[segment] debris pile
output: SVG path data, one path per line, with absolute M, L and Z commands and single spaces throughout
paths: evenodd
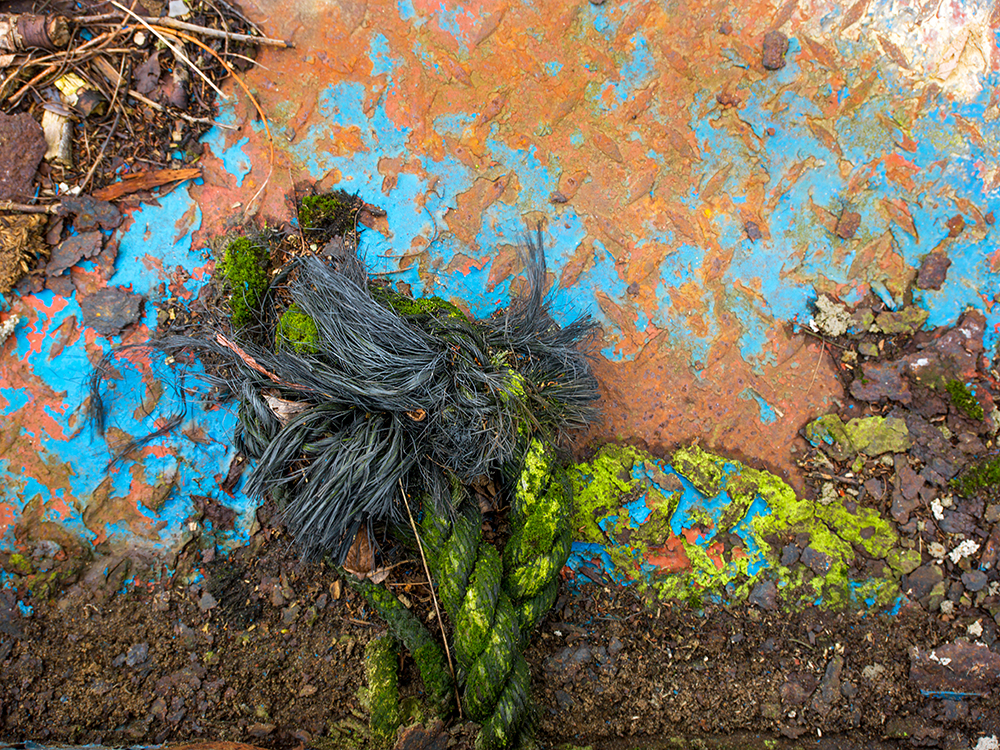
M 172 355 L 200 353 L 211 357 L 214 383 L 238 402 L 237 449 L 252 461 L 243 492 L 262 503 L 276 502 L 305 559 L 327 558 L 344 569 L 418 663 L 429 698 L 444 713 L 439 687 L 454 683 L 467 716 L 482 724 L 480 747 L 513 747 L 528 718 L 530 674 L 521 652 L 531 632 L 555 601 L 559 574 L 570 551 L 571 482 L 557 465 L 555 448 L 570 431 L 586 426 L 596 413 L 597 385 L 584 347 L 597 327 L 587 316 L 561 326 L 551 317 L 544 293 L 546 270 L 541 228 L 524 242 L 528 293 L 487 319 L 473 320 L 446 299 L 412 299 L 370 276 L 357 255 L 356 219 L 365 205 L 340 192 L 302 200 L 300 251 L 270 275 L 270 259 L 294 249 L 294 234 L 255 231 L 229 240 L 218 268 L 229 298 L 223 315 L 203 322 L 202 334 L 163 337 L 152 345 Z M 408 614 L 391 591 L 375 584 L 375 547 L 392 541 L 417 548 L 453 625 L 455 666 L 447 671 L 425 626 Z M 509 502 L 511 509 L 502 556 L 493 539 L 483 537 L 483 514 Z M 101 382 L 124 347 L 105 356 L 92 381 L 90 404 L 100 434 L 106 421 Z M 501 496 L 476 490 L 490 485 L 508 490 Z M 373 696 L 373 703 L 394 704 L 388 696 Z M 382 725 L 375 734 L 384 737 L 392 732 Z M 374 680 L 389 689 L 392 680 Z
M 112 201 L 138 202 L 150 198 L 152 189 L 200 177 L 201 136 L 211 127 L 229 127 L 215 120 L 217 99 L 229 97 L 218 86 L 230 75 L 242 86 L 238 74 L 252 64 L 255 50 L 262 45 L 287 46 L 283 41 L 266 38 L 232 5 L 199 1 L 171 3 L 168 11 L 158 17 L 115 3 L 78 3 L 78 15 L 0 15 L 0 211 L 9 214 L 0 262 L 0 294 L 6 294 L 26 275 L 30 276 L 22 291 L 35 292 L 47 287 L 66 295 L 75 287 L 63 273 L 73 265 L 75 248 L 61 248 L 60 242 L 72 233 L 115 228 L 122 219 Z M 76 257 L 92 259 L 102 251 L 90 248 L 90 254 Z M 44 265 L 52 254 L 55 264 Z M 103 12 L 86 15 L 97 7 Z
M 831 298 L 819 301 L 814 325 L 833 354 L 848 397 L 837 413 L 824 415 L 808 424 L 803 432 L 813 448 L 799 462 L 808 479 L 810 492 L 821 502 L 828 499 L 846 500 L 852 507 L 874 507 L 892 521 L 903 551 L 899 558 L 903 595 L 914 605 L 938 614 L 960 632 L 991 646 L 996 643 L 1000 603 L 1000 577 L 997 566 L 1000 543 L 1000 504 L 997 500 L 1000 472 L 997 445 L 1000 414 L 995 405 L 998 383 L 997 359 L 984 349 L 985 317 L 975 309 L 966 311 L 955 326 L 922 331 L 928 313 L 918 308 L 886 309 L 883 304 L 861 305 L 851 310 Z

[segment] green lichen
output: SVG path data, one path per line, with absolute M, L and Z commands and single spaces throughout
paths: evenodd
M 878 314 L 875 323 L 879 330 L 889 335 L 901 334 L 910 335 L 916 333 L 928 319 L 929 315 L 928 311 L 915 306 L 910 306 L 898 311 L 885 311 Z
M 576 540 L 601 544 L 619 576 L 629 577 L 661 599 L 681 599 L 693 604 L 709 593 L 725 591 L 728 600 L 744 599 L 763 571 L 750 576 L 751 565 L 765 560 L 790 605 L 798 608 L 822 601 L 823 606 L 835 608 L 870 599 L 880 606 L 898 596 L 900 568 L 910 567 L 910 556 L 897 550 L 897 537 L 890 523 L 871 507 L 845 507 L 840 499 L 826 506 L 796 496 L 791 487 L 774 475 L 694 447 L 680 448 L 671 459 L 676 471 L 697 478 L 706 503 L 724 490 L 730 501 L 720 510 L 705 510 L 697 520 L 711 540 L 694 540 L 695 532 L 673 537 L 670 523 L 678 505 L 679 493 L 664 494 L 646 472 L 634 472 L 635 465 L 647 466 L 656 459 L 630 447 L 606 447 L 590 462 L 576 466 L 574 531 Z M 780 565 L 780 551 L 773 541 L 805 533 L 813 549 L 828 556 L 828 571 L 818 576 L 802 564 L 790 569 Z M 894 562 L 883 566 L 883 575 L 860 581 L 849 577 L 858 546 L 874 559 Z M 668 544 L 684 569 L 666 573 L 644 563 L 661 553 Z M 718 541 L 739 528 L 749 529 L 757 551 L 725 546 Z M 621 507 L 624 502 L 645 496 L 651 515 L 640 525 Z M 747 517 L 748 508 L 759 498 L 767 505 L 769 513 Z M 687 558 L 676 556 L 680 547 Z
M 911 443 L 906 422 L 902 418 L 892 417 L 885 418 L 875 416 L 852 419 L 845 424 L 838 415 L 829 414 L 820 417 L 808 424 L 805 429 L 806 438 L 815 446 L 821 448 L 837 460 L 852 460 L 861 453 L 872 457 L 888 453 L 904 452 L 909 449 Z
M 81 559 L 67 567 L 66 563 L 48 570 L 38 570 L 27 557 L 19 553 L 11 553 L 1 567 L 8 572 L 22 577 L 19 583 L 35 598 L 41 600 L 47 600 L 54 597 L 68 585 L 77 580 L 83 564 Z
M 723 474 L 722 468 L 713 463 L 701 461 L 701 451 L 695 447 L 688 449 L 681 449 L 675 452 L 671 462 L 674 469 L 692 483 L 699 492 L 707 497 L 713 497 L 717 495 L 722 484 Z
M 228 243 L 225 249 L 220 270 L 229 287 L 231 294 L 230 300 L 231 320 L 233 326 L 239 328 L 251 323 L 268 286 L 267 266 L 268 262 L 267 252 L 265 248 L 246 237 L 238 237 Z
M 966 416 L 971 419 L 979 421 L 983 420 L 985 415 L 983 408 L 968 387 L 962 382 L 958 380 L 951 380 L 946 383 L 945 387 L 953 405 Z
M 337 190 L 327 194 L 307 196 L 302 199 L 299 211 L 300 226 L 307 235 L 321 234 L 328 238 L 343 235 L 354 229 L 355 217 L 360 204 L 358 198 L 343 190 Z
M 32 574 L 34 571 L 28 559 L 23 555 L 19 553 L 12 553 L 9 557 L 4 567 L 8 571 L 19 575 L 26 576 Z
M 1000 455 L 982 461 L 969 468 L 953 481 L 952 485 L 958 493 L 964 496 L 971 496 L 982 490 L 997 487 L 1000 483 Z
M 292 304 L 280 318 L 275 334 L 275 347 L 285 346 L 300 354 L 311 354 L 318 351 L 319 334 L 314 320 L 308 315 L 296 304 Z

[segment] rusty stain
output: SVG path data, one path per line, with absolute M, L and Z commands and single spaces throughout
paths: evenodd
M 971 303 L 985 309 L 999 285 L 983 275 L 1000 264 L 989 219 L 999 207 L 991 189 L 1000 179 L 988 146 L 997 139 L 997 125 L 973 114 L 928 73 L 914 47 L 877 24 L 886 3 L 860 0 L 847 8 L 790 0 L 731 6 L 716 0 L 675 7 L 647 1 L 598 6 L 564 0 L 533 4 L 413 0 L 409 2 L 299 3 L 257 0 L 246 8 L 268 35 L 294 38 L 294 52 L 264 51 L 246 78 L 271 120 L 278 160 L 256 207 L 259 218 L 278 223 L 294 218 L 287 196 L 296 184 L 346 188 L 387 212 L 384 223 L 364 234 L 378 266 L 416 294 L 438 293 L 481 315 L 506 302 L 520 265 L 515 249 L 526 219 L 543 218 L 557 310 L 592 312 L 606 329 L 595 358 L 604 396 L 604 417 L 585 440 L 626 440 L 664 449 L 692 440 L 775 470 L 801 486 L 791 452 L 802 424 L 843 396 L 829 356 L 787 324 L 808 318 L 811 301 L 822 292 L 857 301 L 877 281 L 902 298 L 923 258 L 945 239 L 952 264 L 942 290 L 918 291 L 937 316 Z M 0 426 L 4 458 L 24 472 L 12 490 L 26 497 L 0 499 L 0 524 L 19 544 L 42 533 L 87 509 L 86 522 L 70 534 L 90 545 L 113 537 L 115 522 L 152 541 L 159 533 L 146 505 L 179 502 L 179 489 L 168 497 L 157 467 L 173 446 L 139 451 L 146 468 L 125 477 L 89 510 L 99 479 L 86 486 L 54 444 L 82 431 L 83 396 L 50 372 L 71 357 L 81 373 L 100 359 L 108 344 L 80 322 L 74 288 L 93 294 L 110 283 L 115 251 L 119 269 L 139 253 L 156 294 L 191 301 L 214 267 L 208 243 L 248 218 L 240 213 L 269 176 L 267 137 L 236 90 L 238 104 L 224 114 L 243 126 L 237 134 L 212 134 L 201 159 L 203 183 L 177 189 L 189 201 L 172 212 L 132 211 L 101 271 L 73 267 L 63 296 L 26 298 L 18 303 L 28 322 L 0 367 L 0 406 L 17 421 Z M 152 390 L 153 368 L 145 364 L 128 419 L 163 418 L 176 395 Z M 761 55 L 763 34 L 780 29 L 791 41 L 783 69 L 765 72 Z M 178 439 L 206 450 L 224 438 L 203 413 Z M 847 206 L 860 218 L 848 241 L 836 237 Z M 781 414 L 769 422 L 745 389 L 756 391 Z M 146 318 L 122 341 L 141 343 L 154 321 Z M 996 74 L 982 74 L 984 110 Z M 179 505 L 170 522 L 180 526 L 192 509 Z M 957 213 L 964 217 L 961 231 L 946 222 Z M 748 221 L 760 230 L 755 242 L 747 238 Z M 164 236 L 161 252 L 143 249 Z

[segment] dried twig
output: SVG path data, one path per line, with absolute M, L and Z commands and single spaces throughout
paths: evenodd
M 59 204 L 44 205 L 33 205 L 20 203 L 8 200 L 0 200 L 0 211 L 13 211 L 25 213 L 45 213 L 54 214 L 58 213 L 60 207 Z
M 55 74 L 61 69 L 75 61 L 79 62 L 87 58 L 79 54 L 96 47 L 95 52 L 100 50 L 99 44 L 108 43 L 122 32 L 120 28 L 100 35 L 61 55 L 50 55 L 27 61 L 21 67 L 25 67 L 29 62 L 36 65 L 51 59 L 59 60 L 49 65 L 42 71 L 34 76 L 11 96 L 8 103 L 12 106 L 18 104 L 20 100 L 30 89 L 50 75 Z M 20 72 L 20 67 L 15 73 Z
M 177 47 L 167 40 L 162 33 L 165 29 L 151 25 L 132 11 L 119 3 L 115 0 L 110 0 L 113 5 L 136 19 L 166 45 L 173 52 L 177 59 L 185 63 L 211 87 L 215 91 L 217 95 L 223 99 L 230 98 L 221 89 L 212 82 L 204 72 L 187 57 L 182 49 Z
M 277 375 L 269 371 L 261 365 L 250 355 L 237 344 L 229 339 L 219 331 L 215 337 L 218 344 L 233 351 L 244 363 L 248 367 L 254 370 L 268 378 L 273 382 L 282 386 L 304 390 L 311 390 L 306 386 L 288 382 L 282 379 Z
M 169 17 L 135 16 L 157 26 L 192 32 L 207 37 L 227 39 L 227 40 L 280 48 L 289 48 L 294 46 L 289 42 L 274 38 L 228 32 L 223 30 L 193 24 Z M 119 14 L 101 14 L 103 15 L 79 17 L 73 20 L 79 25 L 90 25 L 109 22 L 122 19 Z

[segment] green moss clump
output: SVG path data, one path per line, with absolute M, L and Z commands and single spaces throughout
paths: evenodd
M 236 327 L 242 327 L 250 324 L 268 286 L 267 267 L 268 256 L 264 248 L 246 237 L 237 237 L 226 246 L 221 266 L 221 271 L 231 290 L 230 308 L 232 324 Z
M 461 321 L 468 319 L 459 307 L 439 297 L 413 298 L 406 296 L 384 286 L 372 285 L 370 289 L 373 296 L 380 304 L 389 308 L 402 317 L 428 317 L 440 319 L 451 319 Z
M 360 203 L 357 197 L 343 190 L 337 190 L 327 194 L 307 196 L 302 199 L 299 211 L 299 219 L 302 230 L 312 235 L 321 233 L 327 237 L 341 236 L 354 228 L 355 216 Z
M 981 405 L 967 386 L 959 380 L 949 380 L 945 386 L 950 398 L 952 404 L 966 416 L 971 419 L 980 421 L 984 419 L 984 411 Z
M 962 496 L 970 496 L 982 489 L 991 488 L 1000 485 L 1000 455 L 980 462 L 968 469 L 959 477 L 952 481 L 953 486 Z
M 275 335 L 275 347 L 287 346 L 297 353 L 302 354 L 312 354 L 318 351 L 319 334 L 314 320 L 302 310 L 298 305 L 293 303 L 280 318 Z

